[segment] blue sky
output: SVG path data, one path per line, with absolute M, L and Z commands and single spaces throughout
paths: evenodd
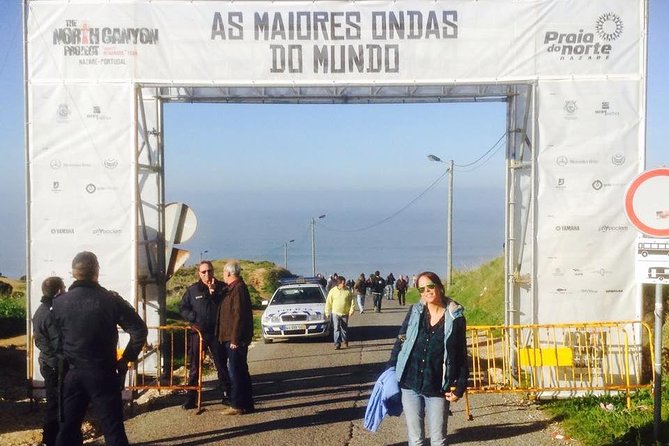
M 168 201 L 185 201 L 194 207 L 211 205 L 203 197 L 201 180 L 206 179 L 207 189 L 226 192 L 229 199 L 269 190 L 277 194 L 309 191 L 315 198 L 322 194 L 325 202 L 315 206 L 313 212 L 317 215 L 322 207 L 337 207 L 330 193 L 342 190 L 352 197 L 359 193 L 380 195 L 391 213 L 406 203 L 408 197 L 423 190 L 443 172 L 445 166 L 426 161 L 429 152 L 463 165 L 475 160 L 492 146 L 504 131 L 505 105 L 495 104 L 336 105 L 256 105 L 170 104 L 166 109 L 166 172 Z M 3 99 L 0 110 L 0 155 L 2 170 L 0 177 L 0 272 L 9 276 L 20 276 L 25 272 L 25 170 L 22 59 L 21 0 L 0 0 L 0 87 Z M 667 164 L 668 154 L 666 132 L 669 98 L 666 73 L 669 68 L 669 0 L 650 0 L 646 166 L 652 168 Z M 484 166 L 472 172 L 456 172 L 456 188 L 474 194 L 478 188 L 504 188 L 503 148 Z M 432 200 L 441 199 L 446 186 L 444 181 L 432 194 Z M 280 201 L 266 194 L 267 206 Z

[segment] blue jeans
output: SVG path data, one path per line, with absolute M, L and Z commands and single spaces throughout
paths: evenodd
M 357 300 L 358 307 L 360 312 L 362 313 L 364 310 L 365 295 L 363 294 L 357 294 L 356 298 Z
M 409 446 L 422 446 L 427 444 L 425 434 L 425 421 L 426 415 L 429 429 L 430 443 L 431 446 L 440 446 L 447 445 L 446 433 L 447 429 L 449 403 L 443 396 L 437 397 L 428 397 L 409 389 L 401 389 L 402 397 L 403 411 L 405 415 L 407 427 L 408 440 Z
M 348 316 L 342 316 L 332 313 L 334 344 L 338 346 L 343 342 L 347 342 L 348 340 L 347 336 L 348 320 Z
M 223 343 L 226 351 L 229 363 L 229 372 L 231 383 L 231 389 L 229 399 L 231 407 L 250 411 L 254 410 L 254 403 L 252 393 L 252 383 L 248 368 L 248 364 L 247 360 L 248 354 L 248 344 L 242 343 L 238 344 L 234 350 L 230 346 L 230 341 Z

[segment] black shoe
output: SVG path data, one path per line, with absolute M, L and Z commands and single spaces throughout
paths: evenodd
M 181 406 L 184 410 L 187 410 L 196 408 L 197 406 L 195 402 L 195 401 L 190 400 L 186 400 Z

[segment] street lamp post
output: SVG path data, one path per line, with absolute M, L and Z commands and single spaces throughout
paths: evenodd
M 200 261 L 201 263 L 203 259 L 203 255 L 209 252 L 207 251 L 209 250 L 203 250 L 205 251 L 200 251 Z
M 448 169 L 447 171 L 449 175 L 448 185 L 447 226 L 447 275 L 446 279 L 447 287 L 451 287 L 452 283 L 452 221 L 453 211 L 452 207 L 453 203 L 453 173 L 454 163 L 452 159 L 447 162 L 442 160 L 438 157 L 434 155 L 428 155 L 428 159 L 432 161 L 444 163 L 448 165 Z
M 288 252 L 287 247 L 288 249 L 288 244 L 294 242 L 294 239 L 292 239 L 284 243 L 284 267 L 287 271 L 288 267 Z
M 316 257 L 315 234 L 315 230 L 316 218 L 312 217 L 311 222 L 311 237 L 312 259 L 312 276 L 316 276 Z M 327 216 L 324 214 L 318 217 L 318 219 L 322 219 Z

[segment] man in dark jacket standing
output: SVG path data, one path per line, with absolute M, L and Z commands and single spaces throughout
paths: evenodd
M 381 311 L 382 298 L 384 290 L 386 283 L 384 279 L 380 276 L 380 272 L 377 270 L 370 278 L 370 285 L 372 293 L 375 313 Z
M 217 339 L 217 328 L 219 307 L 224 298 L 226 287 L 225 283 L 215 279 L 213 265 L 210 261 L 206 260 L 200 262 L 197 269 L 199 277 L 198 281 L 189 286 L 182 297 L 180 309 L 181 315 L 194 327 L 198 330 L 202 337 L 202 353 L 209 350 L 214 362 L 217 371 L 219 388 L 222 394 L 222 402 L 226 404 L 230 389 L 230 380 L 225 350 Z M 199 336 L 196 331 L 192 331 L 189 340 L 189 369 L 188 386 L 197 386 L 200 378 L 199 373 L 201 364 L 201 357 L 199 347 Z M 183 409 L 192 409 L 197 407 L 197 392 L 191 389 L 182 405 Z
M 48 446 L 55 445 L 58 429 L 58 359 L 56 353 L 58 338 L 58 333 L 51 315 L 51 309 L 54 298 L 67 291 L 61 277 L 49 277 L 43 281 L 41 288 L 43 295 L 41 299 L 41 304 L 36 311 L 33 317 L 33 335 L 35 344 L 40 351 L 38 359 L 41 374 L 44 379 L 46 401 L 42 443 Z
M 62 416 L 56 446 L 74 446 L 82 444 L 80 430 L 89 402 L 93 405 L 94 415 L 100 423 L 107 446 L 126 446 L 128 442 L 123 423 L 123 410 L 121 390 L 129 362 L 136 361 L 147 338 L 147 326 L 131 305 L 116 293 L 105 289 L 98 284 L 99 270 L 98 258 L 91 252 L 85 251 L 77 254 L 72 261 L 72 274 L 75 280 L 67 292 L 53 301 L 52 315 L 59 333 L 59 345 L 58 354 L 64 358 L 69 368 L 62 381 Z M 117 361 L 118 325 L 130 336 L 121 358 Z
M 249 291 L 241 276 L 241 269 L 239 263 L 235 261 L 230 261 L 224 265 L 224 280 L 228 287 L 227 293 L 219 311 L 219 322 L 218 339 L 224 345 L 229 361 L 231 384 L 230 407 L 221 413 L 228 415 L 238 415 L 253 412 L 254 408 L 251 379 L 249 374 L 247 358 L 249 345 L 253 336 L 253 319 L 251 301 Z

